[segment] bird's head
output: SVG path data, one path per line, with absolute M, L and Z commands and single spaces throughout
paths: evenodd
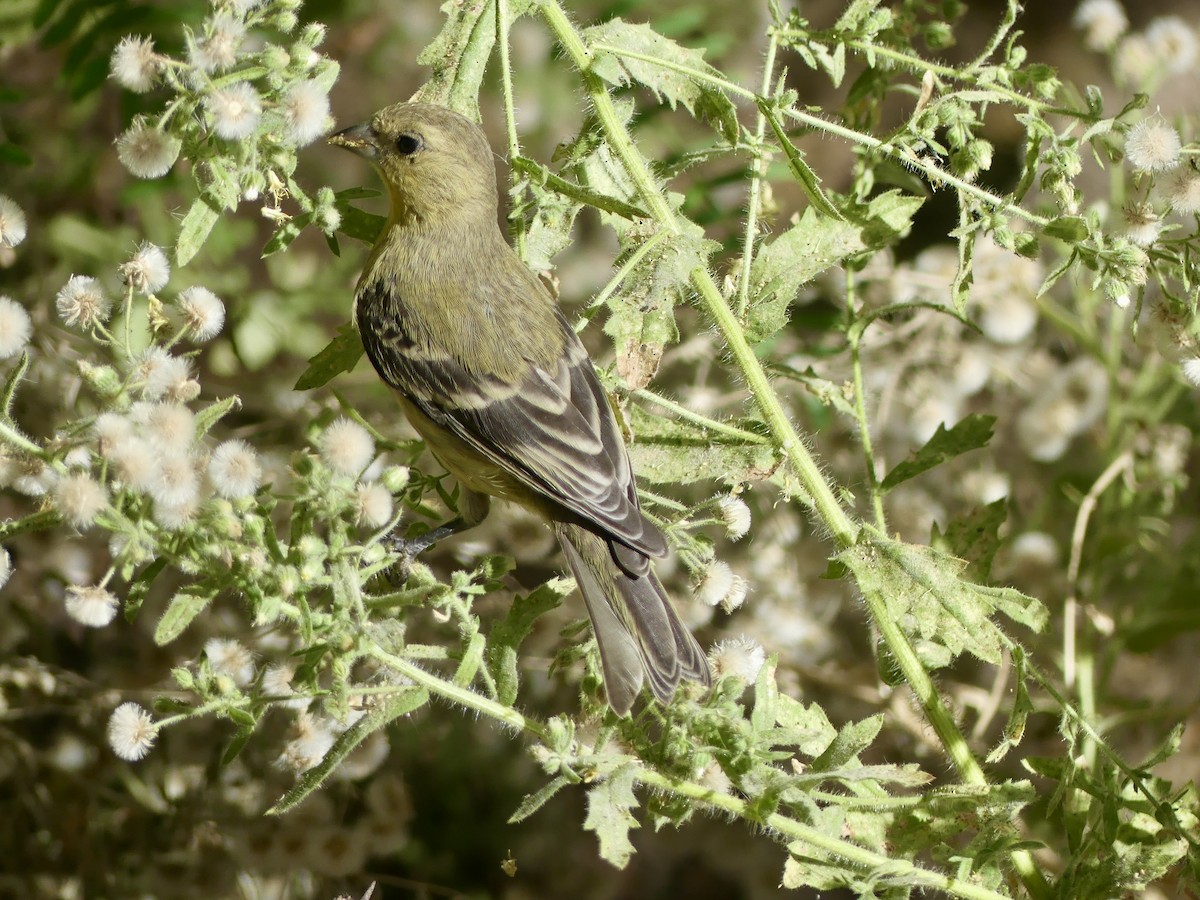
M 408 102 L 387 107 L 374 114 L 368 122 L 342 130 L 329 137 L 329 143 L 349 150 L 371 161 L 379 171 L 391 195 L 393 219 L 434 221 L 479 215 L 494 221 L 498 202 L 492 151 L 483 131 L 469 119 L 446 108 L 424 103 Z

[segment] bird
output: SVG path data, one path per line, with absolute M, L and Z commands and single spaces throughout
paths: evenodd
M 542 281 L 523 263 L 500 227 L 498 190 L 492 149 L 483 130 L 466 116 L 434 104 L 407 101 L 383 108 L 366 122 L 331 134 L 328 142 L 370 160 L 387 188 L 391 211 L 356 283 L 353 317 L 367 355 L 381 379 L 392 388 L 406 417 L 434 456 L 459 483 L 458 517 L 408 546 L 418 552 L 443 537 L 479 523 L 488 513 L 491 497 L 518 503 L 546 520 L 556 534 L 588 612 L 599 653 L 608 705 L 621 717 L 629 714 L 644 684 L 659 702 L 668 703 L 684 679 L 708 686 L 712 680 L 706 655 L 676 612 L 652 565 L 669 551 L 664 533 L 642 512 L 627 448 L 608 396 L 584 346 Z

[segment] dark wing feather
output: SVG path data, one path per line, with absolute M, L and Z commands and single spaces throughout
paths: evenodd
M 664 535 L 641 514 L 627 452 L 608 400 L 585 349 L 561 314 L 555 314 L 566 345 L 553 370 L 529 362 L 525 376 L 516 384 L 476 373 L 444 354 L 377 340 L 380 331 L 364 320 L 361 329 L 368 355 L 385 380 L 404 393 L 426 416 L 445 427 L 516 480 L 594 525 L 618 542 L 639 552 L 632 554 L 613 549 L 622 567 L 640 572 L 649 566 L 642 554 L 659 557 L 667 553 Z M 360 316 L 367 319 L 371 313 L 360 306 Z

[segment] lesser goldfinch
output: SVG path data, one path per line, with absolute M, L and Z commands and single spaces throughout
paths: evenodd
M 367 354 L 380 376 L 396 391 L 406 415 L 434 455 L 461 484 L 459 519 L 449 530 L 478 523 L 487 513 L 490 496 L 515 501 L 543 516 L 553 527 L 584 599 L 599 649 L 609 706 L 626 715 L 645 682 L 658 700 L 668 702 L 682 678 L 710 683 L 706 657 L 673 608 L 650 562 L 668 551 L 663 533 L 641 513 L 628 454 L 608 399 L 587 352 L 546 288 L 510 247 L 498 223 L 498 197 L 492 150 L 481 128 L 449 109 L 424 103 L 402 103 L 380 110 L 369 122 L 340 131 L 328 140 L 372 161 L 390 193 L 391 212 L 356 286 L 354 318 Z

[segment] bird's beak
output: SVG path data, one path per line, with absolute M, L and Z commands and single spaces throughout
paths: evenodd
M 368 159 L 375 159 L 378 155 L 379 149 L 376 131 L 368 124 L 364 123 L 344 129 L 329 136 L 327 142 L 331 145 L 341 147 Z

